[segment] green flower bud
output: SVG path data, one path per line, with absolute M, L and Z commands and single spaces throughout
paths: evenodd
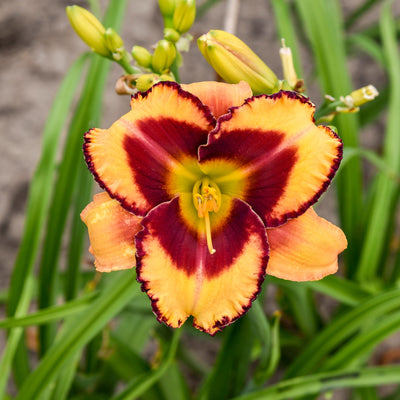
M 152 60 L 152 67 L 155 72 L 162 73 L 167 70 L 168 70 L 174 61 L 176 57 L 176 50 L 174 44 L 162 38 L 158 43 L 153 55 Z
M 135 44 L 132 49 L 132 55 L 135 60 L 139 66 L 146 68 L 150 67 L 152 60 L 152 54 L 145 48 L 141 46 L 136 46 Z
M 298 80 L 294 65 L 292 53 L 290 48 L 286 47 L 284 39 L 282 39 L 282 46 L 279 52 L 282 64 L 284 78 L 287 83 L 291 89 L 295 88 L 297 84 Z
M 180 35 L 175 29 L 169 28 L 165 28 L 164 31 L 164 39 L 165 39 L 171 42 L 175 43 L 180 39 Z
M 161 13 L 164 18 L 171 18 L 173 15 L 175 8 L 176 4 L 176 0 L 158 0 L 159 6 Z
M 110 50 L 112 54 L 114 59 L 118 61 L 122 58 L 123 54 L 125 51 L 124 47 L 124 43 L 122 39 L 118 33 L 112 28 L 107 28 L 104 34 L 105 43 L 108 49 Z
M 375 99 L 379 94 L 378 90 L 372 85 L 367 86 L 363 87 L 356 90 L 344 97 L 342 97 L 339 99 L 349 107 L 352 108 L 358 107 L 366 103 Z
M 195 0 L 178 0 L 173 16 L 172 22 L 173 28 L 181 34 L 186 32 L 190 29 L 193 24 L 195 20 L 196 12 L 196 7 Z
M 142 92 L 146 91 L 152 87 L 155 83 L 159 82 L 159 76 L 155 74 L 143 74 L 137 79 L 135 85 L 138 90 Z
M 207 61 L 224 80 L 229 83 L 238 83 L 245 80 L 250 86 L 255 95 L 266 93 L 267 94 L 273 93 L 278 84 L 278 80 L 276 76 L 270 68 L 242 41 L 232 34 L 219 30 L 211 30 L 206 34 L 201 36 L 198 40 L 198 45 L 200 50 Z
M 92 50 L 101 55 L 107 57 L 111 57 L 111 52 L 106 44 L 104 35 L 105 29 L 101 22 L 91 13 L 85 9 L 78 6 L 74 5 L 66 7 L 66 12 L 69 20 L 73 28 L 78 35 Z

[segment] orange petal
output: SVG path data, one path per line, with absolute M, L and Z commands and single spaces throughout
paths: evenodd
M 174 171 L 180 170 L 180 176 L 185 176 L 193 182 L 198 178 L 181 164 L 190 160 L 196 161 L 198 147 L 206 142 L 209 131 L 213 128 L 215 120 L 208 108 L 203 105 L 197 97 L 181 89 L 175 82 L 160 82 L 145 93 L 138 93 L 131 101 L 132 110 L 123 116 L 108 129 L 93 129 L 85 134 L 84 152 L 86 161 L 97 182 L 114 198 L 121 202 L 124 208 L 138 215 L 143 216 L 156 205 L 169 200 L 176 195 L 176 189 L 170 185 Z
M 264 279 L 268 256 L 268 246 L 265 229 L 260 218 L 254 213 L 248 205 L 237 199 L 232 200 L 231 212 L 212 234 L 213 243 L 216 250 L 215 254 L 210 254 L 205 238 L 201 231 L 195 231 L 186 222 L 180 210 L 180 199 L 176 198 L 170 202 L 162 204 L 152 210 L 143 220 L 144 229 L 136 237 L 138 260 L 138 279 L 142 284 L 142 289 L 146 291 L 152 302 L 153 309 L 159 320 L 175 328 L 180 327 L 191 314 L 194 318 L 193 323 L 195 327 L 212 335 L 241 316 L 246 312 L 257 295 Z
M 318 280 L 337 271 L 338 267 L 337 257 L 347 246 L 347 241 L 345 236 L 341 229 L 324 219 L 318 216 L 311 207 L 307 212 L 296 218 L 277 228 L 267 229 L 267 234 L 270 246 L 270 258 L 267 269 L 267 274 L 280 278 L 293 281 L 303 281 Z
M 141 219 L 125 210 L 117 200 L 111 199 L 107 193 L 103 192 L 94 196 L 93 202 L 88 204 L 81 214 L 82 221 L 87 225 L 91 244 L 89 251 L 95 256 L 95 265 L 97 271 L 104 272 L 108 272 L 131 268 L 135 266 L 135 254 L 134 235 L 143 228 L 140 223 Z
M 259 96 L 246 100 L 245 104 L 218 119 L 217 129 L 210 133 L 207 145 L 201 146 L 199 150 L 199 157 L 202 171 L 218 185 L 223 193 L 246 201 L 262 219 L 267 227 L 275 227 L 301 214 L 315 202 L 326 189 L 335 174 L 342 157 L 342 144 L 336 133 L 324 126 L 315 126 L 313 118 L 315 107 L 304 97 L 292 92 L 280 92 L 270 96 Z M 231 174 L 216 175 L 221 169 L 227 170 L 229 165 Z
M 227 113 L 229 108 L 235 106 L 239 106 L 243 104 L 244 100 L 252 96 L 252 91 L 248 83 L 243 81 L 237 84 L 230 84 L 221 82 L 206 81 L 202 82 L 198 82 L 190 84 L 181 84 L 182 89 L 191 93 L 198 97 L 201 101 L 209 107 L 213 115 L 217 118 L 222 115 Z

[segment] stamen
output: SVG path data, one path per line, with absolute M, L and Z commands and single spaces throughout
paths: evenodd
M 210 218 L 209 213 L 212 212 L 216 212 L 220 209 L 221 205 L 221 193 L 217 185 L 213 182 L 207 177 L 204 178 L 196 182 L 193 188 L 193 203 L 196 209 L 199 218 L 204 218 L 206 234 L 207 246 L 210 254 L 214 254 L 216 251 L 213 246 L 212 242 Z
M 205 214 L 205 218 L 206 236 L 207 244 L 210 254 L 214 254 L 216 251 L 213 247 L 211 235 L 210 221 L 209 217 L 209 213 L 208 212 Z

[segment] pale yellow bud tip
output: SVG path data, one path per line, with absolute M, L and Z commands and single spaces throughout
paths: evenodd
M 294 66 L 292 53 L 290 48 L 285 46 L 285 39 L 281 39 L 282 45 L 279 51 L 280 56 L 282 64 L 284 78 L 291 88 L 294 88 L 297 84 L 298 80 L 296 72 Z
M 367 86 L 363 87 L 352 92 L 351 94 L 341 98 L 341 100 L 347 107 L 354 108 L 358 107 L 376 98 L 379 94 L 378 90 L 372 85 Z

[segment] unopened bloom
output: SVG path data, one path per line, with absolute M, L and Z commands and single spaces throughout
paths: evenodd
M 162 39 L 157 44 L 156 48 L 152 57 L 152 67 L 155 72 L 162 73 L 168 70 L 174 61 L 177 55 L 176 49 L 174 44 L 168 40 Z
M 229 83 L 237 83 L 241 81 L 248 82 L 254 94 L 269 94 L 274 92 L 278 83 L 278 79 L 271 69 L 241 40 L 232 34 L 219 30 L 212 30 L 198 38 L 198 45 L 200 50 L 207 61 L 224 80 Z
M 148 68 L 151 64 L 152 58 L 152 54 L 145 48 L 144 47 L 135 45 L 132 49 L 131 53 L 137 64 L 145 68 Z
M 124 43 L 122 39 L 118 33 L 112 28 L 107 28 L 104 34 L 104 39 L 107 47 L 110 51 L 111 52 L 114 59 L 118 61 L 122 59 L 122 58 L 126 52 L 124 48 Z
M 195 20 L 196 12 L 196 5 L 195 0 L 177 0 L 175 9 L 173 14 L 172 23 L 173 28 L 178 32 L 182 34 L 188 31 L 192 26 Z
M 341 101 L 350 109 L 354 109 L 366 103 L 375 99 L 379 94 L 378 90 L 372 85 L 369 85 L 358 89 L 354 91 L 348 95 L 340 98 Z
M 92 50 L 101 55 L 107 57 L 111 56 L 111 50 L 107 47 L 104 35 L 105 33 L 105 28 L 99 20 L 91 13 L 88 10 L 76 5 L 66 7 L 66 12 L 69 20 L 73 28 L 78 35 Z
M 327 127 L 315 125 L 313 119 L 314 107 L 307 99 L 292 92 L 280 92 L 270 96 L 251 97 L 250 87 L 245 82 L 235 85 L 212 82 L 203 82 L 181 86 L 172 82 L 160 82 L 145 93 L 138 93 L 131 99 L 131 110 L 106 130 L 93 129 L 86 133 L 84 147 L 85 159 L 96 180 L 109 193 L 98 196 L 81 214 L 88 228 L 97 270 L 106 271 L 137 265 L 137 278 L 150 298 L 157 318 L 174 328 L 180 327 L 191 314 L 194 326 L 213 335 L 246 312 L 259 292 L 266 273 L 282 278 L 298 281 L 319 279 L 337 270 L 337 256 L 347 245 L 344 235 L 340 229 L 316 215 L 311 207 L 329 185 L 341 160 L 342 144 L 337 135 Z

